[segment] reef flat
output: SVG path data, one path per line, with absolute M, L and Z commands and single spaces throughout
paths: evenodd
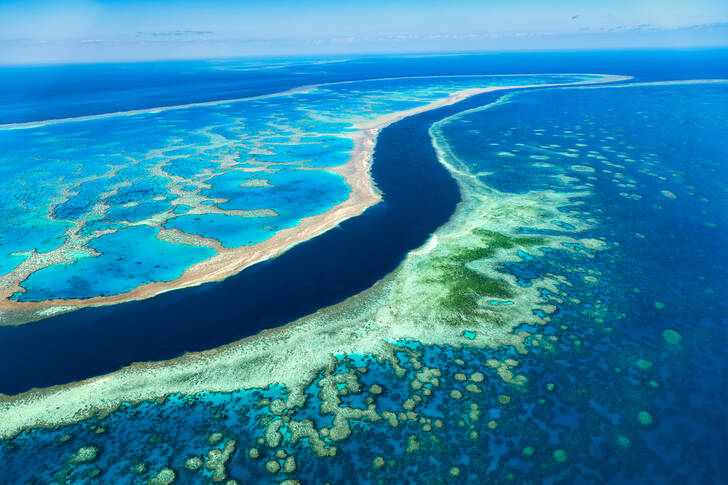
M 463 200 L 454 216 L 422 247 L 408 254 L 398 270 L 364 293 L 287 326 L 217 349 L 158 364 L 138 364 L 105 377 L 1 399 L 1 429 L 8 476 L 41 480 L 53 478 L 91 483 L 97 477 L 130 477 L 135 481 L 274 481 L 341 480 L 352 473 L 364 480 L 404 480 L 415 470 L 419 479 L 446 482 L 489 480 L 497 482 L 574 481 L 637 483 L 644 480 L 709 482 L 725 473 L 716 430 L 723 417 L 713 403 L 723 400 L 725 315 L 726 182 L 720 159 L 724 152 L 722 109 L 728 97 L 725 84 L 689 83 L 544 89 L 506 95 L 490 105 L 459 113 L 437 123 L 429 129 L 440 160 L 458 181 Z M 28 463 L 44 463 L 29 473 Z
M 169 290 L 223 279 L 257 262 L 273 257 L 299 242 L 315 236 L 360 213 L 380 200 L 368 172 L 377 131 L 400 118 L 450 104 L 497 87 L 564 82 L 599 82 L 610 78 L 596 75 L 400 78 L 394 91 L 381 90 L 382 80 L 310 86 L 273 95 L 2 126 L 0 132 L 7 203 L 2 207 L 7 225 L 0 230 L 4 254 L 0 268 L 0 324 L 17 325 L 78 308 L 147 298 Z

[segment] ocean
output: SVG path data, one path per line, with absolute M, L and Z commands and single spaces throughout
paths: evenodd
M 367 57 L 337 62 L 303 59 L 260 61 L 236 61 L 13 68 L 1 101 L 1 123 L 24 122 L 258 95 L 323 82 L 405 76 L 534 73 L 598 73 L 634 76 L 616 84 L 492 92 L 410 117 L 382 129 L 374 152 L 372 175 L 384 201 L 325 233 L 223 281 L 164 293 L 153 298 L 75 312 L 0 330 L 1 360 L 8 371 L 0 379 L 0 392 L 11 394 L 96 376 L 134 362 L 168 359 L 187 351 L 211 349 L 338 304 L 337 311 L 321 313 L 312 321 L 324 331 L 334 319 L 360 333 L 362 349 L 368 335 L 386 335 L 377 351 L 332 352 L 328 365 L 312 369 L 304 386 L 288 385 L 272 377 L 268 386 L 252 389 L 172 395 L 163 400 L 127 403 L 109 413 L 57 427 L 25 431 L 0 443 L 4 474 L 12 483 L 67 482 L 192 483 L 233 479 L 241 483 L 295 479 L 303 483 L 425 483 L 721 483 L 728 479 L 723 438 L 728 430 L 726 353 L 728 284 L 727 128 L 728 83 L 670 82 L 728 77 L 727 50 L 490 54 L 459 56 Z M 86 93 L 70 80 L 95 71 L 103 73 Z M 241 383 L 265 361 L 240 361 Z M 408 81 L 377 81 L 379 91 L 401 91 Z M 282 346 L 280 362 L 297 360 L 295 353 Z M 325 339 L 296 345 L 327 350 Z M 345 302 L 378 282 L 377 290 Z M 38 80 L 20 87 L 20 77 Z

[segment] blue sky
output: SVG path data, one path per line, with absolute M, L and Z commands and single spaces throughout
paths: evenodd
M 0 63 L 73 62 L 148 59 L 165 59 L 300 54 L 417 52 L 479 50 L 525 50 L 542 49 L 728 45 L 728 0 L 619 0 L 592 2 L 588 0 L 502 0 L 460 1 L 408 0 L 310 1 L 270 0 L 265 1 L 225 0 L 190 1 L 134 0 L 0 0 Z

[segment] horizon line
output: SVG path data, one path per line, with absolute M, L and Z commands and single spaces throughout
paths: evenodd
M 134 64 L 174 62 L 213 62 L 218 61 L 279 59 L 334 58 L 397 57 L 413 56 L 434 57 L 498 54 L 559 53 L 574 52 L 608 52 L 631 51 L 675 51 L 728 50 L 728 43 L 724 44 L 686 45 L 672 45 L 600 47 L 567 48 L 497 49 L 449 50 L 382 52 L 362 52 L 352 53 L 340 52 L 318 53 L 267 54 L 263 55 L 245 54 L 233 56 L 207 57 L 166 57 L 143 59 L 128 58 L 124 59 L 74 60 L 55 62 L 51 61 L 9 62 L 0 61 L 0 68 L 29 67 L 41 67 L 110 64 Z

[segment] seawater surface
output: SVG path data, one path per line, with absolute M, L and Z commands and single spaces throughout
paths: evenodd
M 303 385 L 172 395 L 163 400 L 128 403 L 107 415 L 52 429 L 34 429 L 0 442 L 5 475 L 15 483 L 94 483 L 127 481 L 133 483 L 266 482 L 337 483 L 345 481 L 415 483 L 722 483 L 728 479 L 725 457 L 726 340 L 728 183 L 723 165 L 728 148 L 723 110 L 728 103 L 728 84 L 703 83 L 652 85 L 636 82 L 616 87 L 562 88 L 487 95 L 399 122 L 381 132 L 373 169 L 376 182 L 401 181 L 407 172 L 419 179 L 430 195 L 400 206 L 398 185 L 384 186 L 385 203 L 370 212 L 383 214 L 388 203 L 403 210 L 386 228 L 396 235 L 404 217 L 424 217 L 413 209 L 437 211 L 441 226 L 451 215 L 441 208 L 462 199 L 456 213 L 423 249 L 411 254 L 390 279 L 391 293 L 372 297 L 362 321 L 355 310 L 332 315 L 371 332 L 384 325 L 412 328 L 412 338 L 392 338 L 388 353 L 337 353 Z M 423 161 L 436 161 L 431 136 L 443 165 L 427 164 L 425 173 L 415 170 Z M 241 364 L 241 378 L 253 368 Z M 320 241 L 349 229 L 327 233 Z M 330 250 L 344 240 L 331 239 Z M 373 243 L 379 231 L 363 241 Z

